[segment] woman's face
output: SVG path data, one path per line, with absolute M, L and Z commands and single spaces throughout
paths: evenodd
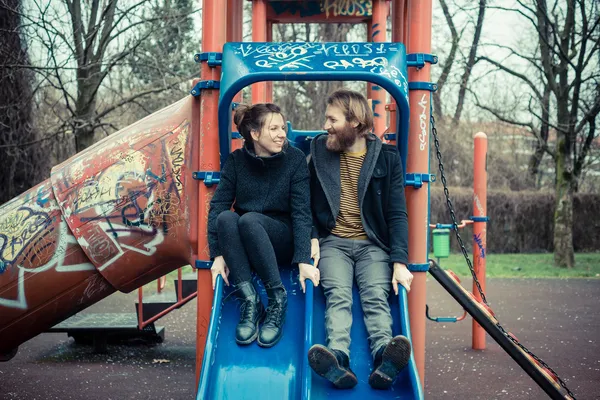
M 252 130 L 251 133 L 253 140 L 255 152 L 258 157 L 268 157 L 281 152 L 286 141 L 287 132 L 286 131 L 286 125 L 281 114 L 276 113 L 272 113 L 266 116 L 265 122 L 261 131 Z

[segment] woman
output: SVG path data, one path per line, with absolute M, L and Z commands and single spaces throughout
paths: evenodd
M 280 277 L 278 264 L 298 263 L 300 273 L 300 282 L 304 291 L 304 279 L 311 279 L 317 286 L 320 272 L 310 264 L 311 254 L 311 234 L 312 218 L 310 208 L 309 174 L 304 154 L 299 150 L 289 145 L 286 138 L 286 123 L 279 107 L 270 103 L 262 103 L 251 106 L 241 106 L 236 109 L 234 121 L 245 141 L 243 148 L 232 152 L 224 165 L 218 187 L 211 201 L 208 224 L 208 238 L 212 265 L 213 290 L 218 274 L 229 285 L 228 276 L 230 272 L 241 305 L 240 320 L 236 329 L 236 342 L 241 345 L 248 345 L 258 338 L 258 344 L 263 347 L 272 347 L 280 340 L 287 307 L 287 294 Z M 255 270 L 267 290 L 268 304 L 266 311 L 252 282 L 251 270 Z M 259 332 L 258 325 L 264 320 Z M 234 211 L 229 211 L 233 204 Z

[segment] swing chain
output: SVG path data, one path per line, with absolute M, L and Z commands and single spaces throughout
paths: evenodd
M 480 284 L 470 259 L 463 241 L 459 233 L 458 224 L 453 205 L 450 196 L 444 171 L 444 167 L 442 159 L 442 156 L 433 114 L 431 114 L 431 130 L 433 135 L 437 158 L 439 163 L 439 169 L 444 190 L 447 206 L 448 207 L 454 228 L 454 231 L 466 261 L 471 272 L 472 278 L 476 285 L 481 298 L 485 304 L 489 306 Z
M 477 288 L 483 302 L 489 307 L 487 300 L 484 294 L 463 241 L 460 235 L 453 205 L 450 196 L 444 171 L 444 167 L 434 117 L 432 112 L 430 117 L 431 127 L 431 131 L 433 136 L 441 179 L 443 185 L 446 202 L 452 221 L 454 227 L 454 231 L 464 257 L 470 270 L 474 282 Z M 502 333 L 524 352 L 530 356 L 542 366 L 552 373 L 571 398 L 575 400 L 575 396 L 569 389 L 565 383 L 552 368 L 541 359 L 534 354 L 509 333 L 497 321 L 496 325 Z

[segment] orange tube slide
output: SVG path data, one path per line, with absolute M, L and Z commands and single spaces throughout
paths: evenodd
M 49 179 L 0 207 L 0 359 L 8 359 L 20 344 L 116 291 L 129 292 L 177 268 L 193 262 L 194 228 L 188 223 L 197 212 L 193 199 L 197 198 L 197 186 L 192 183 L 192 112 L 194 101 L 190 96 L 110 136 L 54 168 Z

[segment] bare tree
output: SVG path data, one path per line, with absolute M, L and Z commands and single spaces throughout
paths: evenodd
M 437 81 L 438 90 L 432 94 L 434 99 L 433 105 L 435 114 L 441 122 L 445 122 L 444 107 L 444 99 L 449 97 L 448 93 L 456 86 L 449 80 L 452 74 L 460 75 L 458 82 L 458 93 L 455 107 L 452 113 L 451 127 L 456 128 L 461 119 L 470 78 L 477 59 L 476 57 L 481 37 L 487 4 L 487 0 L 479 0 L 476 17 L 472 19 L 472 10 L 456 4 L 450 4 L 448 0 L 439 0 L 440 5 L 450 34 L 450 48 L 446 57 L 442 57 L 441 74 Z M 468 47 L 468 55 L 461 59 L 461 41 L 465 31 L 470 24 L 474 24 L 473 36 Z M 464 18 L 466 16 L 466 23 L 459 29 L 456 21 L 459 15 Z
M 26 68 L 9 68 L 5 65 L 13 60 L 26 67 L 29 63 L 26 47 L 19 28 L 20 24 L 19 11 L 21 7 L 21 0 L 1 0 L 0 5 L 0 168 L 2 172 L 0 176 L 0 204 L 8 201 L 42 180 L 47 172 L 45 159 L 42 155 L 46 143 L 40 140 L 33 124 L 32 95 L 32 72 Z
M 525 90 L 524 95 L 515 95 L 515 100 L 524 106 L 521 113 L 506 112 L 487 102 L 476 101 L 481 108 L 491 113 L 501 121 L 527 128 L 537 138 L 537 147 L 530 163 L 530 171 L 536 172 L 544 154 L 548 154 L 553 161 L 555 172 L 554 258 L 556 266 L 574 267 L 573 230 L 573 196 L 586 165 L 592 143 L 597 136 L 597 117 L 600 110 L 600 19 L 598 2 L 582 0 L 553 1 L 549 5 L 547 0 L 517 0 L 518 7 L 514 9 L 499 7 L 494 8 L 515 13 L 530 24 L 538 44 L 529 53 L 526 48 L 503 46 L 508 55 L 502 60 L 484 56 L 478 59 L 495 68 L 495 72 L 518 81 Z
M 294 129 L 313 130 L 320 129 L 324 121 L 327 96 L 335 90 L 343 87 L 343 82 L 337 81 L 299 81 L 295 82 L 276 83 L 274 90 L 277 101 L 286 112 L 287 119 L 291 121 Z M 343 42 L 348 40 L 348 35 L 353 27 L 349 24 L 276 24 L 275 39 L 287 42 Z
M 189 76 L 167 74 L 150 83 L 138 81 L 132 89 L 125 92 L 109 87 L 107 77 L 116 71 L 130 68 L 129 57 L 159 30 L 177 24 L 190 17 L 193 9 L 162 6 L 166 4 L 181 2 L 173 0 L 92 0 L 88 1 L 74 0 L 53 1 L 31 0 L 28 7 L 21 15 L 31 47 L 36 47 L 41 55 L 32 61 L 40 88 L 51 89 L 61 94 L 56 104 L 47 104 L 49 109 L 55 110 L 56 124 L 48 135 L 73 134 L 77 153 L 94 143 L 96 131 L 103 130 L 107 133 L 118 128 L 106 119 L 108 115 L 119 108 L 137 102 L 141 98 L 176 86 Z M 166 13 L 153 13 L 158 8 L 163 11 L 173 11 Z

